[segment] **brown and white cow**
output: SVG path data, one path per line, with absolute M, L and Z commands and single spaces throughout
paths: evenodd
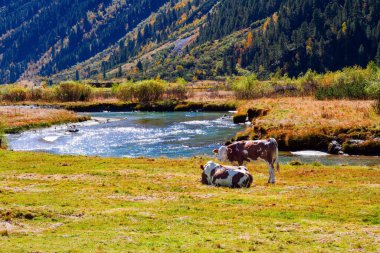
M 235 188 L 249 188 L 251 185 L 253 180 L 252 176 L 249 172 L 246 167 L 242 166 L 223 166 L 211 161 L 208 161 L 205 166 L 201 165 L 202 173 L 202 184 Z
M 269 169 L 269 176 L 268 183 L 275 183 L 275 176 L 274 167 L 275 163 L 278 171 L 279 171 L 278 154 L 278 145 L 276 140 L 272 138 L 268 140 L 242 141 L 236 142 L 227 146 L 223 146 L 213 152 L 216 153 L 219 160 L 223 162 L 228 160 L 232 163 L 237 162 L 240 166 L 244 164 L 244 162 L 249 162 L 255 160 L 261 159 L 265 161 L 268 165 Z

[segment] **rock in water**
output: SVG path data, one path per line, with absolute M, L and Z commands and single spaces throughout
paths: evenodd
M 342 149 L 343 151 L 342 145 L 337 141 L 335 140 L 331 142 L 328 147 L 328 153 L 331 154 L 341 154 L 343 153 Z

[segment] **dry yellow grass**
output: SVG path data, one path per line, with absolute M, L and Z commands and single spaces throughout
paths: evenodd
M 250 108 L 260 108 L 270 110 L 266 116 L 254 120 L 254 126 L 262 127 L 268 134 L 274 136 L 297 136 L 295 137 L 309 136 L 315 134 L 336 136 L 340 134 L 345 134 L 349 132 L 366 132 L 380 129 L 380 116 L 375 113 L 372 106 L 374 101 L 366 100 L 338 100 L 322 101 L 309 97 L 288 97 L 284 98 L 272 98 L 247 101 L 240 103 L 239 113 L 244 113 Z M 248 129 L 246 133 L 253 134 L 252 129 Z
M 6 106 L 7 107 L 0 107 L 0 120 L 7 128 L 12 129 L 18 129 L 34 127 L 41 126 L 48 126 L 54 124 L 64 123 L 71 122 L 75 122 L 85 119 L 82 117 L 78 117 L 76 113 L 67 110 L 59 109 L 52 109 L 34 108 Z
M 235 97 L 232 91 L 222 91 L 224 90 L 216 91 L 209 91 L 199 90 L 193 89 L 195 90 L 189 90 L 188 94 L 188 98 L 187 101 L 192 102 L 230 102 L 231 100 L 235 100 Z

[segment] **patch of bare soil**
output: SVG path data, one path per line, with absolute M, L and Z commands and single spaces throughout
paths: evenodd
M 24 174 L 15 174 L 11 176 L 6 177 L 10 179 L 25 180 L 30 180 L 47 181 L 51 181 L 70 180 L 89 180 L 91 181 L 97 178 L 97 177 L 93 175 L 83 174 L 60 174 L 46 175 L 31 173 L 28 173 Z
M 47 224 L 45 223 L 33 224 L 33 225 L 22 222 L 16 221 L 4 222 L 0 221 L 0 235 L 4 236 L 8 236 L 14 234 L 25 234 L 25 235 L 42 233 L 42 232 L 50 230 L 53 230 L 63 225 L 64 224 L 59 222 Z
M 49 191 L 49 189 L 45 189 L 37 188 L 41 186 L 42 185 L 30 185 L 22 187 L 17 187 L 3 186 L 0 188 L 0 192 L 11 192 L 15 193 L 24 192 L 36 193 L 47 192 Z
M 168 196 L 168 195 L 159 194 L 147 195 L 134 196 L 128 195 L 119 195 L 116 194 L 108 196 L 109 199 L 115 199 L 127 201 L 138 202 L 150 202 L 164 200 L 174 200 L 178 199 L 178 197 L 173 195 Z

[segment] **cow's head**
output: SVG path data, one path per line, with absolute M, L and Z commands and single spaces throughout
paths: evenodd
M 213 151 L 216 155 L 219 161 L 223 162 L 227 161 L 228 157 L 228 153 L 231 153 L 232 151 L 231 149 L 225 146 L 222 146 L 218 149 L 216 149 Z

